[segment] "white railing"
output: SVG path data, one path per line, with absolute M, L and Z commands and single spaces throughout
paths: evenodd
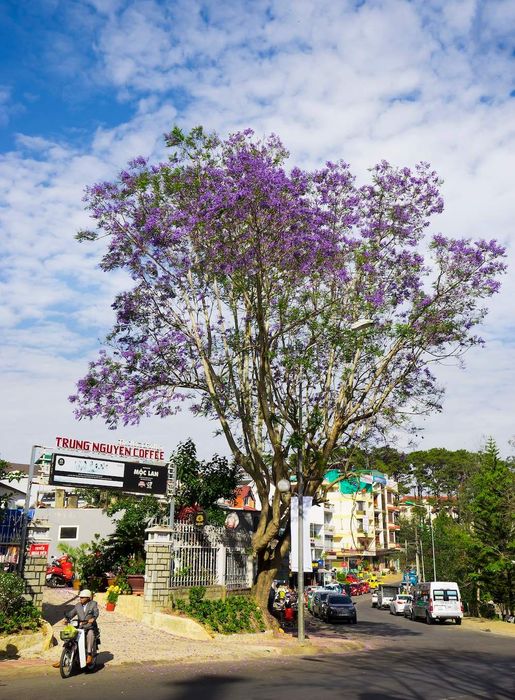
M 190 524 L 174 524 L 172 536 L 172 558 L 170 584 L 172 588 L 199 586 L 223 585 L 229 588 L 250 588 L 248 552 L 251 542 L 249 533 L 228 531 L 224 528 L 210 526 L 200 527 Z

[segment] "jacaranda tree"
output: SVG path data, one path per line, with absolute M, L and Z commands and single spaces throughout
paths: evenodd
M 410 416 L 438 410 L 442 393 L 431 366 L 482 341 L 472 331 L 485 315 L 483 301 L 498 290 L 505 252 L 495 241 L 452 239 L 439 234 L 425 237 L 431 216 L 443 210 L 438 178 L 427 164 L 398 169 L 384 161 L 372 169 L 369 183 L 358 187 L 345 162 L 328 163 L 319 170 L 286 169 L 287 152 L 275 135 L 259 142 L 249 130 L 223 140 L 198 128 L 186 135 L 176 128 L 165 138 L 171 154 L 167 162 L 151 165 L 139 157 L 116 180 L 89 187 L 85 198 L 97 229 L 77 234 L 82 241 L 106 237 L 107 247 L 101 265 L 106 272 L 119 268 L 129 271 L 134 285 L 115 299 L 116 323 L 73 398 L 78 418 L 102 416 L 109 426 L 136 424 L 146 415 L 169 416 L 184 406 L 217 422 L 238 465 L 254 479 L 263 507 L 253 542 L 259 568 L 255 592 L 263 606 L 279 563 L 289 548 L 289 498 L 271 487 L 294 473 L 299 446 L 302 450 L 306 495 L 315 495 L 334 456 L 373 433 L 404 424 Z M 375 325 L 360 333 L 352 330 L 353 322 L 367 316 Z

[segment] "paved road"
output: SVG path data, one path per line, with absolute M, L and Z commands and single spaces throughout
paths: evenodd
M 44 700 L 57 697 L 82 699 L 109 698 L 168 700 L 290 700 L 318 700 L 338 698 L 362 700 L 468 700 L 479 698 L 506 700 L 515 698 L 515 645 L 513 638 L 468 631 L 452 624 L 428 626 L 370 608 L 369 596 L 358 600 L 358 625 L 329 625 L 316 620 L 317 633 L 363 640 L 367 649 L 358 653 L 315 657 L 280 658 L 268 661 L 210 663 L 191 665 L 146 665 L 110 668 L 108 663 L 92 676 L 80 675 L 65 682 L 56 676 L 10 679 L 2 682 L 0 665 L 0 699 L 5 700 Z

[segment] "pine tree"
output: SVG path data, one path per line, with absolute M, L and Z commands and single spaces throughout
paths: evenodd
M 514 471 L 508 463 L 500 459 L 495 441 L 490 437 L 482 454 L 477 472 L 470 479 L 467 508 L 474 540 L 473 550 L 476 570 L 475 578 L 481 589 L 482 597 L 492 598 L 495 603 L 499 604 L 505 613 L 513 614 L 515 606 L 515 477 Z

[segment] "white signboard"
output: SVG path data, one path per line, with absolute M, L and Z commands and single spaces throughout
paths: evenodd
M 310 540 L 310 512 L 312 505 L 312 497 L 303 497 L 303 564 L 304 572 L 312 572 L 312 562 Z M 291 556 L 290 567 L 292 572 L 298 572 L 298 548 L 299 544 L 298 539 L 298 497 L 291 497 L 290 525 L 291 531 Z
M 60 455 L 56 455 L 53 473 L 53 483 L 58 484 L 76 484 L 84 486 L 94 486 L 106 488 L 123 488 L 125 468 L 125 463 L 109 460 L 96 459 L 80 456 Z

